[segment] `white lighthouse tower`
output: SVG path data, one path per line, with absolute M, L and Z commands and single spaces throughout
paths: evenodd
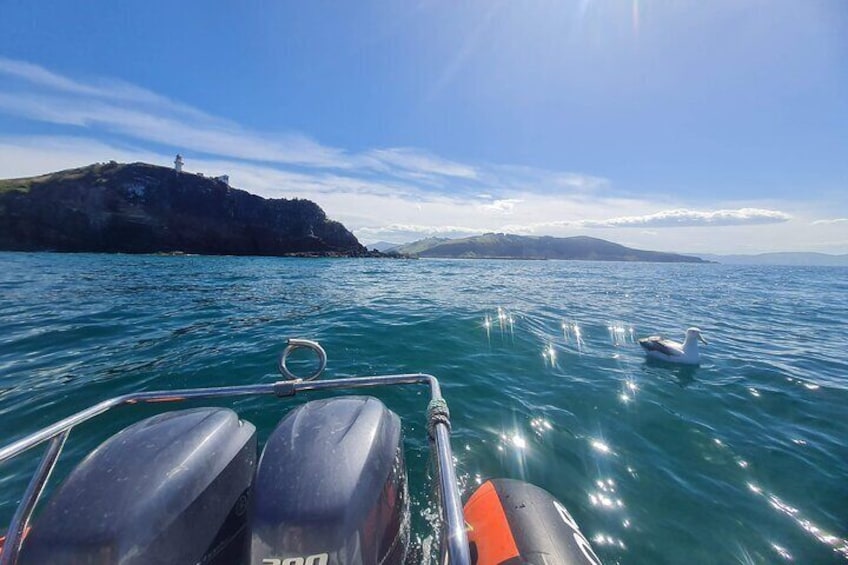
M 184 163 L 183 158 L 181 154 L 177 154 L 174 162 L 175 166 L 175 170 L 178 174 L 182 172 L 183 165 Z

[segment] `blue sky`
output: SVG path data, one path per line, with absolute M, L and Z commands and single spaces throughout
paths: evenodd
M 848 3 L 842 0 L 578 0 L 363 2 L 126 2 L 47 3 L 8 1 L 0 4 L 0 177 L 22 176 L 113 159 L 170 165 L 176 152 L 184 154 L 188 171 L 230 175 L 233 185 L 266 197 L 310 197 L 365 241 L 407 241 L 433 235 L 454 236 L 494 231 L 541 235 L 589 235 L 648 249 L 691 252 L 748 253 L 782 250 L 848 253 Z

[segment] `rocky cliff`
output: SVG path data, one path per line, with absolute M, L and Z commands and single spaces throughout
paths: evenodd
M 341 223 L 330 220 L 316 203 L 300 199 L 265 199 L 231 187 L 221 181 L 171 169 L 142 163 L 120 164 L 111 162 L 29 178 L 0 180 L 0 249 L 29 251 L 108 252 L 148 253 L 157 252 L 178 252 L 206 254 L 259 255 L 309 254 L 358 256 L 369 253 Z

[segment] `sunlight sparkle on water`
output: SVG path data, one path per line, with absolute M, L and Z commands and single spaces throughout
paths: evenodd
M 483 325 L 486 331 L 488 340 L 491 340 L 491 331 L 496 324 L 500 332 L 502 340 L 508 336 L 514 339 L 514 330 L 515 318 L 502 307 L 498 305 L 496 314 L 494 317 L 488 314 L 485 315 Z
M 617 547 L 621 549 L 625 549 L 626 547 L 622 540 L 614 538 L 611 536 L 599 533 L 592 537 L 592 541 L 596 544 L 600 546 L 610 546 Z
M 582 336 L 581 328 L 577 323 L 571 322 L 564 322 L 560 325 L 563 331 L 563 337 L 567 343 L 576 345 L 578 352 L 582 354 L 585 343 Z
M 591 440 L 591 446 L 596 450 L 602 453 L 607 454 L 611 454 L 611 449 L 607 444 L 600 440 Z
M 505 325 L 506 321 L 506 315 L 503 310 L 502 307 L 498 307 L 497 310 L 497 316 L 498 322 L 501 332 L 505 331 L 504 330 Z
M 800 528 L 807 532 L 820 542 L 830 547 L 844 558 L 848 559 L 848 539 L 842 539 L 826 531 L 808 519 L 803 517 L 800 509 L 788 504 L 775 495 L 764 491 L 761 487 L 749 482 L 748 485 L 749 489 L 758 495 L 765 497 L 771 507 L 795 521 Z M 783 556 L 776 545 L 772 544 L 774 549 Z
M 525 449 L 527 445 L 526 440 L 516 432 L 511 438 L 512 445 L 519 449 Z
M 511 445 L 516 448 L 522 450 L 526 448 L 527 444 L 526 439 L 517 431 L 508 436 L 504 433 L 500 433 L 500 439 L 502 444 L 497 447 L 502 452 L 505 445 Z
M 635 381 L 632 377 L 628 377 L 624 382 L 624 388 L 625 390 L 620 393 L 619 398 L 623 403 L 627 403 L 633 401 L 635 398 L 635 394 L 638 390 L 638 386 Z
M 601 479 L 596 480 L 597 491 L 588 494 L 591 504 L 598 507 L 609 510 L 624 507 L 624 503 L 622 499 L 614 496 L 616 492 L 614 480 L 610 478 L 605 480 Z
M 499 306 L 497 310 L 497 317 L 501 332 L 509 331 L 511 335 L 514 331 L 514 317 L 510 314 L 503 308 Z
M 784 559 L 791 561 L 793 558 L 791 554 L 784 548 L 780 546 L 775 543 L 771 543 L 771 547 Z
M 542 437 L 543 433 L 552 429 L 553 427 L 551 423 L 543 418 L 535 418 L 531 420 L 530 424 L 537 436 Z
M 549 343 L 543 351 L 542 355 L 552 366 L 556 366 L 556 352 L 552 344 Z
M 608 326 L 611 342 L 614 346 L 618 347 L 625 344 L 634 342 L 634 337 L 635 331 L 633 327 L 628 327 L 621 323 L 614 323 Z

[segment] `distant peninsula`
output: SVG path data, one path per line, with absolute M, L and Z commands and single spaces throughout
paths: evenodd
M 525 236 L 497 233 L 490 233 L 482 235 L 458 239 L 431 238 L 396 247 L 391 251 L 426 258 L 520 259 L 535 260 L 553 259 L 564 260 L 619 261 L 665 262 L 688 263 L 704 263 L 709 262 L 697 257 L 670 253 L 633 249 L 601 239 L 582 236 L 561 238 L 548 236 Z
M 0 180 L 0 250 L 80 252 L 170 253 L 234 255 L 381 256 L 379 252 L 369 252 L 341 223 L 329 219 L 316 203 L 303 199 L 266 199 L 229 186 L 228 177 L 215 178 L 144 163 L 124 164 L 109 162 L 27 178 Z
M 828 267 L 848 267 L 848 254 L 837 255 L 813 252 L 773 252 L 748 255 L 741 254 L 729 255 L 714 255 L 698 254 L 703 259 L 729 265 L 742 265 L 757 266 L 761 265 L 807 267 L 819 266 Z

